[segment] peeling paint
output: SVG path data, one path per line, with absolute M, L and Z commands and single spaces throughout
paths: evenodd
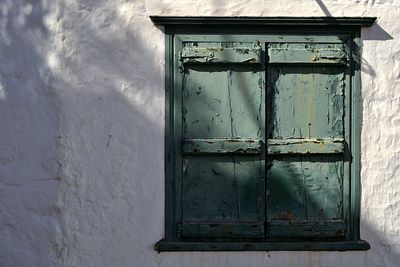
M 185 47 L 181 53 L 181 61 L 185 64 L 218 63 L 237 63 L 244 64 L 242 63 L 253 64 L 261 64 L 261 48 L 215 48 L 211 47 L 207 48 Z

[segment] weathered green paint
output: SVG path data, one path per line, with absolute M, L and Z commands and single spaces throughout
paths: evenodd
M 260 140 L 238 138 L 234 139 L 230 138 L 212 138 L 210 139 L 185 139 L 183 145 L 183 153 L 188 154 L 224 154 L 228 153 L 237 154 L 260 154 L 262 145 Z
M 260 118 L 263 116 L 264 104 L 262 85 L 264 80 L 263 71 L 259 68 L 254 68 L 246 66 L 215 66 L 211 68 L 203 65 L 190 65 L 185 69 L 184 80 L 183 102 L 184 104 L 182 112 L 184 115 L 183 127 L 185 138 L 250 138 L 262 140 L 263 123 Z
M 229 43 L 261 43 L 259 44 L 268 43 L 320 43 L 343 44 L 344 40 L 351 39 L 351 33 L 346 32 L 329 35 L 321 35 L 319 31 L 312 31 L 308 30 L 307 34 L 301 35 L 292 31 L 286 31 L 280 28 L 277 32 L 271 31 L 270 27 L 265 29 L 269 31 L 262 34 L 226 34 L 222 35 L 216 34 L 178 34 L 177 36 L 184 42 L 196 42 L 200 48 L 202 44 L 218 43 L 222 40 Z
M 182 170 L 183 177 L 182 192 L 182 221 L 193 221 L 189 226 L 181 223 L 180 232 L 183 237 L 200 235 L 204 237 L 205 227 L 210 222 L 215 225 L 209 235 L 213 236 L 231 236 L 242 237 L 247 235 L 244 227 L 229 228 L 229 235 L 226 229 L 228 223 L 257 222 L 261 226 L 264 220 L 262 216 L 264 208 L 261 195 L 264 175 L 262 171 L 261 150 L 261 144 L 263 137 L 265 120 L 263 115 L 265 103 L 263 89 L 264 70 L 259 63 L 255 68 L 250 64 L 238 65 L 230 63 L 252 63 L 255 57 L 260 63 L 260 49 L 247 49 L 259 44 L 227 43 L 219 43 L 219 48 L 214 44 L 184 43 L 181 60 L 188 62 L 207 63 L 218 61 L 219 64 L 184 64 L 182 73 L 183 77 L 182 112 L 183 133 L 182 150 L 184 154 Z M 248 233 L 251 237 L 255 234 L 260 238 L 264 238 L 264 231 L 254 229 Z M 209 55 L 210 50 L 214 56 Z
M 175 144 L 174 146 L 175 139 L 173 138 L 174 134 L 174 126 L 175 122 L 174 117 L 174 70 L 173 46 L 174 40 L 172 35 L 166 34 L 165 49 L 166 53 L 165 60 L 165 73 L 166 71 L 165 80 L 165 120 L 165 147 L 164 145 L 165 153 L 165 217 L 165 240 L 174 240 L 176 236 L 175 209 L 175 162 Z
M 309 63 L 318 64 L 338 64 L 347 65 L 348 57 L 344 51 L 343 44 L 323 44 L 305 43 L 301 44 L 281 43 L 271 43 L 268 47 L 269 64 L 311 64 Z
M 184 167 L 183 196 L 183 220 L 210 221 L 210 220 L 223 222 L 230 221 L 256 221 L 260 220 L 260 206 L 259 201 L 260 179 L 261 178 L 259 156 L 247 156 L 220 155 L 216 156 L 186 156 L 184 159 Z
M 369 244 L 359 241 L 359 155 L 357 151 L 359 139 L 359 123 L 350 118 L 350 114 L 357 119 L 359 90 L 359 42 L 356 28 L 344 28 L 326 27 L 323 34 L 320 29 L 305 26 L 301 34 L 294 28 L 246 27 L 242 25 L 238 27 L 215 28 L 209 29 L 209 35 L 203 35 L 204 26 L 196 27 L 193 31 L 185 26 L 167 26 L 166 65 L 167 79 L 166 136 L 166 239 L 157 244 L 158 251 L 185 250 L 338 250 L 369 249 Z M 218 64 L 185 64 L 184 51 L 209 49 L 228 49 Z M 243 60 L 235 56 L 238 48 L 258 49 L 260 47 L 260 64 L 237 64 Z M 284 55 L 272 62 L 269 54 L 279 47 L 286 49 Z M 298 242 L 310 237 L 314 240 L 331 240 L 328 242 Z M 230 140 L 241 140 L 231 147 L 225 143 Z M 298 50 L 303 54 L 289 53 L 287 49 Z M 255 140 L 249 147 L 244 141 Z M 184 240 L 202 242 L 181 242 Z M 251 239 L 258 242 L 245 242 Z
M 182 182 L 183 178 L 182 169 L 182 150 L 181 146 L 182 134 L 182 121 L 183 117 L 182 112 L 182 103 L 180 100 L 182 97 L 182 93 L 183 87 L 182 82 L 182 73 L 180 70 L 179 58 L 179 54 L 182 48 L 182 41 L 178 38 L 174 37 L 173 54 L 173 73 L 174 71 L 173 80 L 173 99 L 173 119 L 174 123 L 173 127 L 174 141 L 173 139 L 174 153 L 174 158 L 173 162 L 174 166 L 174 192 L 175 190 L 174 201 L 174 239 L 178 239 L 180 237 L 177 234 L 178 225 L 182 217 L 182 201 L 176 201 L 176 196 L 182 196 Z
M 267 176 L 270 182 L 270 191 L 271 197 L 269 203 L 269 220 L 279 220 L 302 221 L 306 220 L 313 221 L 324 221 L 342 218 L 342 181 L 343 171 L 341 162 L 331 161 L 336 159 L 312 156 L 302 156 L 298 157 L 293 157 L 283 160 L 275 160 L 271 162 L 271 167 Z
M 268 151 L 268 155 L 296 154 L 325 154 L 344 153 L 344 140 L 339 138 L 335 139 L 319 139 L 313 138 L 311 139 L 269 139 L 267 142 Z
M 361 108 L 361 45 L 360 32 L 356 31 L 351 42 L 351 49 L 355 60 L 352 63 L 351 68 L 352 74 L 351 81 L 351 113 L 351 135 L 350 148 L 352 153 L 351 158 L 352 165 L 351 166 L 351 182 L 350 186 L 351 190 L 350 220 L 351 230 L 351 236 L 352 240 L 360 240 L 360 231 L 359 227 L 360 223 L 360 186 L 361 188 L 360 175 L 361 168 L 360 164 L 361 144 L 361 123 L 362 119 Z
M 268 205 L 268 220 L 271 225 L 268 229 L 268 235 L 271 239 L 280 237 L 285 240 L 301 237 L 316 237 L 320 231 L 315 230 L 314 222 L 325 222 L 324 226 L 325 234 L 320 233 L 320 237 L 336 235 L 343 236 L 346 232 L 346 223 L 340 223 L 341 230 L 336 228 L 328 222 L 334 220 L 343 220 L 343 181 L 349 179 L 349 174 L 343 172 L 344 166 L 345 143 L 344 134 L 344 101 L 346 68 L 334 64 L 347 64 L 347 57 L 343 45 L 327 44 L 291 44 L 279 43 L 268 45 L 269 63 L 279 63 L 279 65 L 270 64 L 267 72 L 269 84 L 269 100 L 268 137 L 267 144 L 269 158 L 269 168 L 267 176 L 269 183 L 270 199 Z M 272 227 L 273 223 L 282 220 L 290 221 L 290 224 Z M 280 155 L 280 158 L 271 158 L 275 155 Z M 314 63 L 325 63 L 319 66 Z M 302 66 L 292 63 L 302 63 Z M 297 225 L 301 221 L 303 225 Z
M 348 179 L 343 179 L 343 219 L 346 224 L 346 228 L 345 239 L 348 240 L 352 240 L 352 233 L 354 229 L 351 225 L 351 221 L 352 215 L 350 209 L 352 205 L 350 192 L 351 190 L 351 180 L 353 180 L 351 173 L 351 168 L 353 165 L 351 158 L 352 158 L 352 150 L 350 149 L 352 136 L 353 135 L 352 131 L 351 120 L 353 119 L 348 115 L 344 117 L 344 138 L 346 141 L 346 149 L 347 153 L 344 154 L 344 164 L 343 168 L 344 174 L 347 174 Z M 345 73 L 346 73 L 344 82 L 346 86 L 344 88 L 344 95 L 346 96 L 344 100 L 344 114 L 351 114 L 352 104 L 351 106 L 352 97 L 352 93 L 351 93 L 353 85 L 352 78 L 354 74 L 351 66 L 357 58 L 352 51 L 353 33 L 351 37 L 347 39 L 344 47 L 347 55 L 352 55 L 352 59 L 349 63 L 349 66 L 345 69 Z M 359 240 L 358 238 L 353 240 Z
M 217 63 L 226 63 L 249 64 L 261 64 L 261 48 L 249 48 L 245 47 L 241 48 L 235 48 L 213 47 L 204 48 L 192 47 L 187 48 L 185 47 L 181 54 L 181 58 L 182 62 L 186 64 Z
M 288 64 L 289 65 L 271 65 L 267 71 L 269 88 L 268 87 L 270 111 L 268 112 L 269 122 L 268 126 L 270 138 L 321 138 L 343 138 L 343 104 L 344 96 L 343 91 L 344 85 L 344 67 L 304 65 L 300 66 Z

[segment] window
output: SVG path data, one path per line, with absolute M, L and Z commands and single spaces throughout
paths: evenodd
M 360 26 L 370 26 L 375 18 L 201 18 L 151 17 L 154 23 L 165 26 L 166 42 L 166 219 L 165 238 L 155 245 L 159 251 L 194 250 L 362 250 L 370 247 L 359 235 L 359 214 L 360 176 L 359 172 L 360 136 Z

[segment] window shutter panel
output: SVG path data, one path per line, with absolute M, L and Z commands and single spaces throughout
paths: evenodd
M 235 239 L 257 239 L 264 238 L 264 181 L 265 175 L 264 162 L 265 98 L 263 86 L 265 74 L 261 54 L 261 47 L 248 43 L 184 43 L 180 56 L 183 71 L 182 104 L 182 217 L 179 227 L 180 238 L 187 239 L 210 238 L 226 240 Z
M 267 51 L 268 56 L 267 69 L 268 90 L 267 95 L 267 167 L 267 174 L 269 198 L 267 207 L 268 235 L 269 240 L 292 240 L 308 238 L 343 238 L 346 233 L 346 219 L 343 203 L 343 182 L 349 177 L 344 177 L 346 150 L 344 110 L 345 80 L 348 61 L 343 44 L 269 43 Z

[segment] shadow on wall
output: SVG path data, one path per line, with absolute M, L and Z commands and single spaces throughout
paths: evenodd
M 0 2 L 0 141 L 0 266 L 56 266 L 57 262 L 56 256 L 58 247 L 56 240 L 59 211 L 57 207 L 58 192 L 57 161 L 57 146 L 58 120 L 53 91 L 49 84 L 50 70 L 47 66 L 46 52 L 49 48 L 50 34 L 42 19 L 49 14 L 49 7 L 45 7 L 42 2 L 32 3 L 28 1 L 19 1 L 5 0 Z
M 371 26 L 371 27 L 363 29 L 363 40 L 367 40 L 365 41 L 372 40 L 381 41 L 392 40 L 393 38 L 390 34 L 385 31 L 381 26 L 376 23 Z
M 363 36 L 363 40 L 378 40 L 382 41 L 391 40 L 394 38 L 376 23 L 375 24 L 368 28 L 364 28 L 363 31 L 364 35 Z M 322 0 L 315 0 L 321 9 L 325 16 L 329 17 L 333 16 L 332 15 Z
M 389 236 L 385 236 L 381 233 L 381 229 L 376 229 L 376 227 L 373 227 L 367 223 L 361 221 L 361 238 L 369 242 L 371 246 L 370 250 L 365 253 L 368 255 L 367 259 L 366 266 L 377 267 L 377 266 L 388 267 L 395 267 L 399 266 L 400 260 L 399 245 L 394 241 L 392 235 L 392 240 L 388 240 Z M 385 234 L 390 235 L 388 232 Z
M 372 40 L 377 41 L 383 41 L 392 40 L 393 38 L 392 36 L 383 29 L 376 23 L 374 23 L 371 27 L 362 29 L 362 41 L 368 41 Z M 362 58 L 361 67 L 361 71 L 372 77 L 376 77 L 376 73 L 375 71 L 369 62 L 363 57 Z
M 0 3 L 0 115 L 0 152 L 0 266 L 131 266 L 136 263 L 140 266 L 156 265 L 157 255 L 152 246 L 161 238 L 163 223 L 163 201 L 154 201 L 156 195 L 163 194 L 163 88 L 163 56 L 158 57 L 157 53 L 164 47 L 164 43 L 151 43 L 152 35 L 159 34 L 143 14 L 124 13 L 129 21 L 121 22 L 108 11 L 107 1 L 100 1 L 95 4 L 74 5 L 63 11 L 61 7 L 47 7 L 43 4 L 8 0 Z M 399 255 L 386 240 L 379 229 L 374 229 L 365 223 L 362 227 L 363 237 L 373 245 L 369 253 L 378 264 L 370 266 L 396 266 L 400 259 Z M 44 18 L 51 12 L 60 12 L 60 28 L 65 36 L 57 36 L 44 25 Z M 52 59 L 60 61 L 63 68 L 61 73 L 50 67 Z M 59 47 L 52 40 L 56 38 L 64 39 Z M 60 53 L 55 59 L 50 52 Z M 166 258 L 172 254 L 161 255 Z

